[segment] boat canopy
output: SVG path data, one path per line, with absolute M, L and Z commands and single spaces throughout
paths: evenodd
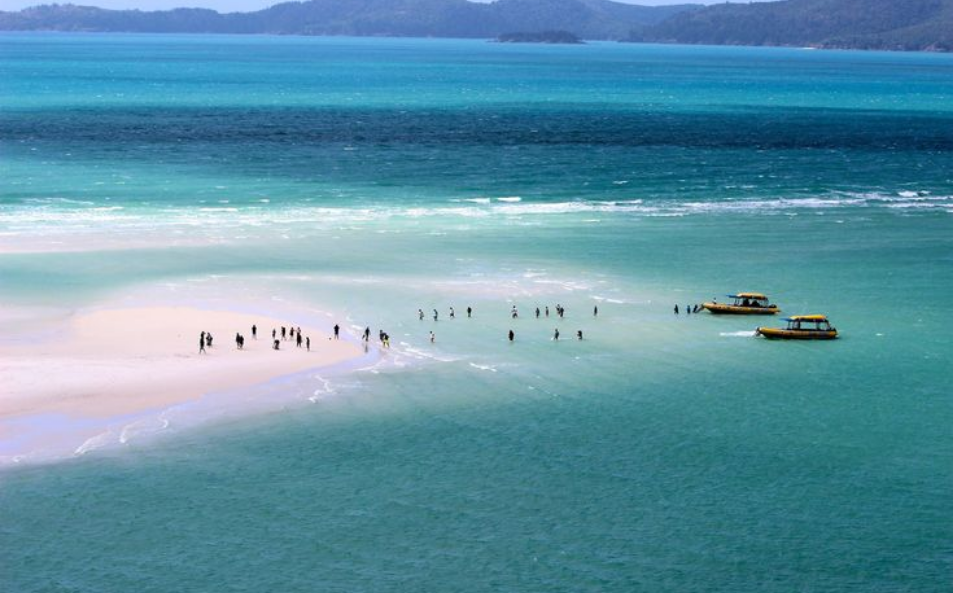
M 744 298 L 760 300 L 767 300 L 767 296 L 763 294 L 759 293 L 747 292 L 739 292 L 741 293 L 726 295 L 730 298 Z
M 813 315 L 802 315 L 789 317 L 784 319 L 785 321 L 794 322 L 800 321 L 817 322 L 824 322 L 829 321 L 825 315 L 811 314 Z

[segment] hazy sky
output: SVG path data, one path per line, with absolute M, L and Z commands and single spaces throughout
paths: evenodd
M 0 10 L 18 10 L 25 7 L 56 2 L 62 4 L 69 3 L 115 9 L 127 9 L 158 10 L 179 7 L 202 7 L 211 8 L 221 12 L 249 11 L 261 9 L 278 3 L 283 0 L 0 0 Z M 633 4 L 652 5 L 676 4 L 689 2 L 707 4 L 711 4 L 722 0 L 618 0 Z M 349 0 L 340 0 L 344 2 Z

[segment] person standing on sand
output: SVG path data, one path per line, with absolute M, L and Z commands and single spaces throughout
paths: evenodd
M 468 306 L 467 309 L 467 317 L 470 318 L 472 317 L 472 307 Z
M 273 343 L 273 349 L 276 350 L 280 350 L 280 340 L 279 340 L 276 338 Z
M 435 335 L 433 331 L 430 331 L 429 336 L 431 344 L 435 342 Z
M 545 307 L 545 317 L 549 318 L 550 313 L 548 305 L 546 306 Z
M 199 342 L 199 353 L 206 353 L 205 346 L 205 332 L 202 332 Z
M 333 328 L 334 335 L 334 339 L 339 339 L 339 336 L 340 328 L 338 324 L 335 324 Z
M 272 334 L 271 332 L 272 339 L 275 339 L 276 337 L 276 331 L 273 327 Z
M 213 338 L 211 333 L 207 331 L 206 336 L 206 344 L 210 349 L 212 346 Z
M 306 337 L 306 348 L 309 353 L 310 351 L 310 337 Z
M 365 328 L 364 333 L 364 340 L 365 342 L 369 342 L 370 332 L 371 334 L 370 330 L 369 326 Z
M 556 328 L 554 332 L 553 340 L 556 341 L 560 340 L 559 339 L 559 335 L 560 335 L 558 328 Z
M 508 333 L 508 338 L 509 342 L 513 343 L 515 336 L 514 332 L 511 328 Z
M 281 326 L 281 339 L 284 340 L 286 339 L 287 332 L 285 326 Z
M 236 333 L 235 339 L 236 347 L 241 350 L 241 338 L 240 333 Z
M 253 337 L 253 339 L 257 340 L 257 326 L 253 324 L 252 328 L 251 329 Z
M 302 336 L 300 332 L 297 333 L 296 341 L 296 345 L 299 349 L 302 345 Z

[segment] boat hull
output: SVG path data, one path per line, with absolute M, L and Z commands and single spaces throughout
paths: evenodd
M 714 314 L 758 315 L 773 315 L 781 312 L 779 308 L 775 305 L 764 307 L 748 307 L 717 303 L 703 303 L 703 308 Z
M 837 338 L 838 334 L 836 330 L 791 330 L 779 328 L 767 328 L 759 327 L 755 330 L 757 334 L 769 339 L 806 340 L 829 340 Z

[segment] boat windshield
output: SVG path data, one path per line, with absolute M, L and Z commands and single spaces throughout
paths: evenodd
M 764 298 L 757 298 L 734 296 L 734 306 L 749 307 L 768 307 L 768 300 Z
M 792 319 L 788 321 L 788 330 L 813 331 L 831 331 L 832 329 L 829 321 Z

